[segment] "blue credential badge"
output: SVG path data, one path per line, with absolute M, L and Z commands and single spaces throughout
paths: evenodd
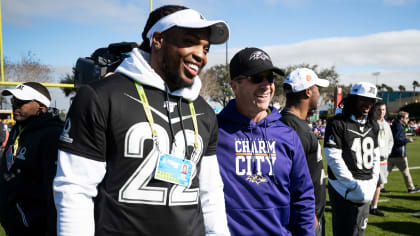
M 159 157 L 155 173 L 154 178 L 159 180 L 176 184 L 188 187 L 190 186 L 193 166 L 193 163 L 189 160 L 182 159 L 168 154 L 163 154 L 159 156 Z

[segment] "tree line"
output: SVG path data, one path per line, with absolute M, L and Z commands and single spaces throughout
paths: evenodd
M 26 82 L 31 81 L 42 82 L 54 82 L 53 73 L 54 72 L 51 66 L 41 63 L 34 53 L 29 51 L 18 60 L 14 61 L 7 58 L 4 59 L 4 75 L 6 81 Z M 210 67 L 199 75 L 203 85 L 200 93 L 205 99 L 215 101 L 224 107 L 233 96 L 233 93 L 230 87 L 229 65 L 221 64 Z M 320 102 L 323 104 L 332 104 L 334 100 L 334 89 L 338 86 L 343 87 L 343 94 L 348 94 L 352 85 L 344 85 L 339 83 L 339 75 L 334 66 L 327 68 L 321 68 L 315 64 L 314 65 L 302 63 L 303 64 L 290 65 L 283 69 L 286 75 L 295 69 L 301 67 L 312 69 L 322 79 L 327 79 L 331 84 L 326 88 L 321 88 L 322 99 Z M 276 90 L 273 98 L 272 103 L 284 104 L 285 100 L 282 88 L 282 84 L 286 77 L 284 76 L 279 76 L 275 81 L 275 86 Z M 74 83 L 74 72 L 63 75 L 59 79 L 59 83 Z M 377 85 L 380 97 L 385 91 L 389 92 L 393 92 L 393 88 L 385 84 Z M 63 88 L 62 89 L 66 97 L 74 94 L 75 89 Z M 420 85 L 418 81 L 414 80 L 412 83 L 414 93 Z M 401 94 L 406 91 L 405 86 L 399 85 L 398 89 Z M 5 102 L 1 96 L 1 105 Z

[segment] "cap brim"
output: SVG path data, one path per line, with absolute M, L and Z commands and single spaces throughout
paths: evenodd
M 195 21 L 191 21 L 187 23 L 189 24 L 177 24 L 178 27 L 197 29 L 206 28 L 210 28 L 210 35 L 209 40 L 210 44 L 222 44 L 226 42 L 228 40 L 229 36 L 229 28 L 227 24 L 223 21 L 213 21 L 201 20 L 197 20 Z
M 13 94 L 8 90 L 10 89 L 5 89 L 7 90 L 3 90 L 1 93 L 2 96 L 9 96 Z
M 315 84 L 318 86 L 323 87 L 328 87 L 329 85 L 329 81 L 324 79 L 318 79 Z
M 271 71 L 279 75 L 283 76 L 285 75 L 284 71 L 278 68 L 273 66 L 274 67 L 264 68 L 254 68 L 245 72 L 242 72 L 241 75 L 247 76 L 251 76 L 267 71 Z
M 382 100 L 382 98 L 378 97 L 374 96 L 376 97 L 368 96 L 361 95 L 355 94 L 351 94 L 354 95 L 367 98 L 379 100 Z
M 33 100 L 32 96 L 31 96 L 19 89 L 7 89 L 1 92 L 3 96 L 8 96 L 12 95 L 16 98 L 20 100 L 26 101 L 29 100 Z

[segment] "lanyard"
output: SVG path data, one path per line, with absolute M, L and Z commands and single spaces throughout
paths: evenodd
M 152 130 L 152 136 L 156 144 L 158 144 L 157 139 L 157 132 L 153 127 L 154 121 L 153 117 L 147 97 L 141 84 L 137 82 L 135 82 L 136 87 L 144 109 L 146 116 L 147 119 Z M 198 146 L 198 128 L 196 115 L 194 106 L 192 102 L 189 102 L 189 106 L 194 127 L 194 132 L 195 138 L 194 147 L 197 148 Z
M 19 145 L 19 140 L 20 136 L 24 129 L 25 128 L 23 128 L 19 125 L 18 127 L 19 131 L 14 143 L 13 148 L 14 152 L 13 150 L 13 156 L 16 156 Z

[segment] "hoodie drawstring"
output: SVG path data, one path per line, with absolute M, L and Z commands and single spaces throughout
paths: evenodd
M 181 103 L 182 97 L 179 97 L 178 103 L 177 108 L 178 106 L 178 114 L 180 118 L 180 122 L 182 131 L 183 132 L 185 147 L 185 158 L 187 159 L 189 156 L 189 152 L 188 147 L 187 138 L 183 122 L 182 115 Z
M 264 141 L 266 145 L 267 149 L 267 158 L 270 163 L 271 163 L 272 175 L 268 177 L 272 178 L 275 183 L 275 184 L 279 184 L 277 179 L 275 175 L 274 164 L 273 160 L 270 153 L 269 152 L 269 145 L 267 137 L 267 119 L 264 119 L 264 129 L 262 133 L 264 138 Z
M 166 99 L 167 105 L 166 103 L 167 107 L 166 108 L 168 120 L 169 120 L 169 124 L 171 135 L 173 142 L 174 143 L 176 144 L 175 139 L 173 127 L 170 113 L 170 106 L 169 93 L 167 88 L 165 89 L 166 93 Z

